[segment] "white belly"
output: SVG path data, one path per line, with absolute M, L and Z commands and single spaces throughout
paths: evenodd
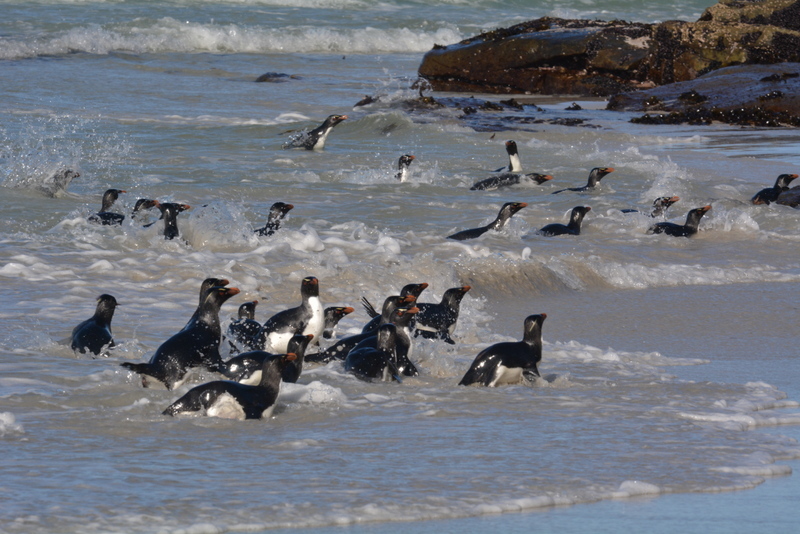
M 206 415 L 210 417 L 216 417 L 228 419 L 234 419 L 245 420 L 245 414 L 241 406 L 232 396 L 227 393 L 224 393 L 218 397 L 210 407 L 206 411 Z
M 250 376 L 244 379 L 238 382 L 245 385 L 256 385 L 260 382 L 262 374 L 261 369 L 257 369 L 259 370 L 254 371 Z
M 498 365 L 496 369 L 494 378 L 489 385 L 491 387 L 508 384 L 517 384 L 522 382 L 523 370 L 522 368 L 508 368 L 502 365 Z
M 269 334 L 268 333 L 265 351 L 280 354 L 286 353 L 289 341 L 294 335 L 292 332 L 273 332 Z
M 312 316 L 309 322 L 303 331 L 303 335 L 313 334 L 315 336 L 311 341 L 312 344 L 318 344 L 319 340 L 322 336 L 324 328 L 324 311 L 320 299 L 317 297 L 310 297 L 308 302 L 312 310 Z

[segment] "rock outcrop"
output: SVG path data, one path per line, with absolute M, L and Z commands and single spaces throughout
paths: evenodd
M 604 96 L 693 79 L 714 70 L 739 64 L 769 64 L 791 61 L 800 63 L 800 0 L 724 0 L 710 8 L 695 22 L 671 21 L 655 24 L 556 19 L 547 17 L 482 34 L 449 46 L 436 46 L 424 56 L 419 72 L 436 90 L 499 93 L 529 93 Z

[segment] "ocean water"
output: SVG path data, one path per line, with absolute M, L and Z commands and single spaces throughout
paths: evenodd
M 435 44 L 451 44 L 476 33 L 542 16 L 654 21 L 698 18 L 709 2 L 559 2 L 306 0 L 0 2 L 0 7 L 0 278 L 5 296 L 0 303 L 0 533 L 359 531 L 717 532 L 779 531 L 796 512 L 800 377 L 797 349 L 800 211 L 783 206 L 752 206 L 748 199 L 780 174 L 800 172 L 800 137 L 794 129 L 632 125 L 631 114 L 606 112 L 602 101 L 579 100 L 580 111 L 566 111 L 574 99 L 518 94 L 525 110 L 464 114 L 456 108 L 420 108 L 413 83 L 423 54 Z M 401 384 L 365 383 L 346 374 L 338 363 L 306 370 L 298 384 L 285 384 L 272 418 L 258 421 L 162 416 L 162 410 L 191 387 L 216 375 L 199 373 L 177 391 L 144 388 L 119 362 L 144 361 L 193 314 L 200 282 L 209 275 L 227 278 L 242 292 L 223 306 L 221 317 L 227 325 L 242 302 L 258 298 L 257 320 L 297 304 L 302 277 L 317 276 L 323 303 L 357 308 L 337 328 L 340 336 L 359 331 L 367 317 L 358 304 L 363 296 L 377 303 L 409 282 L 429 282 L 421 302 L 439 301 L 446 288 L 469 284 L 452 344 L 417 339 L 412 356 L 422 374 Z M 492 343 L 520 338 L 524 317 L 545 312 L 542 378 L 530 384 L 488 389 L 456 386 L 477 352 Z M 126 190 L 114 207 L 128 215 L 138 197 L 191 204 L 179 217 L 180 239 L 164 241 L 160 222 L 146 228 L 129 216 L 121 227 L 99 227 L 86 222 L 109 186 Z M 112 293 L 120 303 L 111 325 L 118 345 L 109 358 L 92 359 L 69 350 L 71 328 L 92 315 L 99 294 Z M 666 219 L 681 222 L 690 208 L 712 205 L 692 240 L 645 233 L 653 219 L 621 209 L 647 210 L 655 197 L 679 195 Z M 552 174 L 551 183 L 488 192 L 468 188 L 507 162 L 504 141 L 516 140 L 525 170 Z M 323 151 L 283 150 L 282 143 L 334 113 L 349 115 L 331 134 Z M 443 239 L 455 231 L 489 223 L 507 200 L 528 202 L 503 231 L 463 243 Z M 544 238 L 534 232 L 546 224 L 565 221 L 574 205 L 591 206 L 580 237 Z M 275 200 L 295 204 L 280 231 L 271 237 L 254 236 Z M 582 185 L 595 166 L 614 167 L 596 192 L 551 194 L 560 188 Z M 81 174 L 53 197 L 41 191 L 55 171 L 65 167 Z M 408 182 L 395 181 L 397 158 L 404 153 L 416 155 Z M 426 93 L 447 103 L 474 95 Z M 286 74 L 272 83 L 253 83 L 266 72 Z M 569 128 L 557 120 L 577 118 L 584 124 Z M 378 99 L 368 106 L 355 106 L 366 94 Z

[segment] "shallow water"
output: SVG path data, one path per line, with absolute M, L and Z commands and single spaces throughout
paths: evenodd
M 539 104 L 524 111 L 464 116 L 457 109 L 414 109 L 412 82 L 422 54 L 436 42 L 453 42 L 484 29 L 546 15 L 636 19 L 697 18 L 703 5 L 569 4 L 522 13 L 514 3 L 476 2 L 437 5 L 331 1 L 288 7 L 272 2 L 2 3 L 10 14 L 0 32 L 1 185 L 0 274 L 6 296 L 0 308 L 0 439 L 4 444 L 0 532 L 243 531 L 401 522 L 419 529 L 462 529 L 460 518 L 571 507 L 564 522 L 578 524 L 601 501 L 707 494 L 755 487 L 772 477 L 788 476 L 800 450 L 794 437 L 799 421 L 795 341 L 799 210 L 748 204 L 750 196 L 800 164 L 796 131 L 706 127 L 642 127 L 626 122 L 630 115 L 604 112 L 602 102 L 580 101 L 583 111 L 565 111 L 568 99 L 516 95 Z M 344 373 L 339 363 L 308 370 L 297 385 L 285 385 L 272 419 L 260 421 L 164 417 L 160 411 L 193 385 L 216 376 L 199 374 L 178 390 L 146 389 L 117 363 L 145 360 L 190 318 L 201 280 L 211 275 L 227 278 L 242 292 L 222 307 L 225 324 L 245 300 L 258 299 L 257 320 L 298 303 L 301 278 L 318 276 L 323 304 L 358 307 L 338 328 L 339 336 L 359 331 L 367 316 L 358 305 L 362 295 L 376 303 L 408 282 L 430 283 L 420 301 L 437 301 L 448 287 L 469 284 L 453 345 L 419 340 L 413 354 L 422 375 L 399 384 L 366 384 Z M 455 386 L 476 354 L 490 343 L 520 338 L 524 316 L 545 311 L 543 377 L 532 384 L 488 389 Z M 127 214 L 140 196 L 187 203 L 193 208 L 179 216 L 181 239 L 165 242 L 158 223 L 146 229 L 128 217 L 121 228 L 96 227 L 86 222 L 107 187 L 126 189 L 115 207 Z M 90 316 L 100 293 L 112 293 L 120 303 L 111 326 L 118 346 L 108 359 L 74 356 L 67 343 L 72 326 Z M 668 220 L 681 221 L 692 206 L 713 205 L 695 238 L 646 235 L 651 219 L 619 209 L 643 209 L 661 195 L 679 195 Z M 469 186 L 506 162 L 504 140 L 516 139 L 525 169 L 554 175 L 551 183 L 491 192 L 469 192 Z M 281 150 L 284 141 L 333 113 L 347 113 L 322 152 Z M 528 202 L 503 231 L 465 242 L 445 241 L 444 235 L 491 222 L 504 201 Z M 534 232 L 550 222 L 565 222 L 573 205 L 591 205 L 580 237 L 544 238 Z M 276 200 L 295 204 L 280 232 L 268 238 L 253 235 Z M 615 167 L 595 193 L 550 195 L 559 188 L 582 185 L 594 165 Z M 62 166 L 81 172 L 63 194 L 45 198 L 38 187 Z M 416 155 L 407 184 L 394 180 L 397 157 L 406 152 Z M 581 117 L 589 127 L 564 127 L 532 120 Z M 264 71 L 293 74 L 285 83 L 252 83 Z M 353 107 L 366 93 L 381 97 L 374 105 Z

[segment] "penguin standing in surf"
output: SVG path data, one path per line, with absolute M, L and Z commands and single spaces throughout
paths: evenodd
M 312 334 L 317 342 L 321 338 L 324 328 L 324 310 L 319 298 L 319 280 L 314 277 L 305 277 L 301 283 L 301 295 L 302 301 L 299 306 L 279 312 L 271 317 L 262 325 L 259 337 L 260 348 L 267 351 L 277 353 L 287 353 L 288 342 L 294 334 Z
M 411 358 L 413 350 L 411 331 L 411 325 L 415 315 L 419 312 L 419 308 L 412 306 L 413 307 L 398 308 L 393 312 L 389 322 L 384 324 L 393 324 L 395 327 L 395 348 L 396 364 L 398 372 L 406 376 L 418 376 L 419 373 L 415 365 L 411 362 Z M 371 335 L 358 343 L 348 354 L 363 348 L 376 348 L 378 340 L 377 337 L 377 331 Z
M 117 303 L 115 297 L 107 294 L 102 294 L 97 299 L 97 304 L 94 316 L 78 324 L 72 331 L 71 347 L 74 351 L 82 353 L 90 353 L 96 356 L 108 356 L 107 350 L 115 346 L 111 329 L 111 323 Z
M 451 288 L 446 291 L 439 303 L 416 303 L 420 311 L 415 318 L 415 336 L 421 336 L 427 339 L 441 339 L 450 344 L 456 344 L 451 337 L 456 327 L 462 299 L 471 288 L 469 285 L 459 287 Z
M 469 369 L 459 383 L 466 386 L 474 384 L 490 387 L 495 387 L 499 385 L 521 383 L 524 377 L 531 379 L 540 376 L 538 369 L 542 356 L 542 325 L 547 316 L 543 313 L 527 317 L 524 322 L 523 340 L 516 342 L 503 342 L 492 345 L 481 351 L 474 360 Z
M 256 385 L 246 385 L 231 381 L 223 380 L 213 381 L 196 386 L 164 410 L 163 415 L 175 416 L 185 414 L 198 414 L 207 416 L 234 419 L 258 419 L 271 417 L 275 403 L 280 393 L 281 373 L 289 363 L 296 359 L 296 355 L 290 354 L 274 355 L 264 360 L 261 372 L 261 381 Z
M 143 387 L 149 387 L 151 381 L 157 381 L 165 385 L 170 390 L 180 386 L 185 380 L 189 370 L 193 368 L 204 368 L 216 372 L 223 364 L 219 351 L 221 332 L 219 313 L 223 303 L 240 292 L 238 288 L 217 287 L 208 288 L 196 317 L 182 330 L 165 341 L 156 351 L 148 363 L 123 362 L 121 366 L 140 374 Z
M 378 327 L 375 346 L 365 346 L 350 352 L 344 360 L 344 370 L 363 380 L 376 380 L 402 382 L 401 372 L 398 368 L 396 354 L 396 326 L 390 322 Z
M 258 346 L 258 336 L 262 325 L 254 319 L 255 310 L 259 300 L 255 300 L 241 304 L 238 310 L 238 317 L 229 324 L 226 335 L 232 353 L 236 353 L 245 350 L 255 350 Z
M 304 132 L 288 141 L 283 145 L 283 149 L 302 148 L 309 150 L 321 150 L 323 149 L 328 136 L 335 126 L 348 118 L 346 115 L 334 115 L 328 116 L 321 125 L 308 132 Z

